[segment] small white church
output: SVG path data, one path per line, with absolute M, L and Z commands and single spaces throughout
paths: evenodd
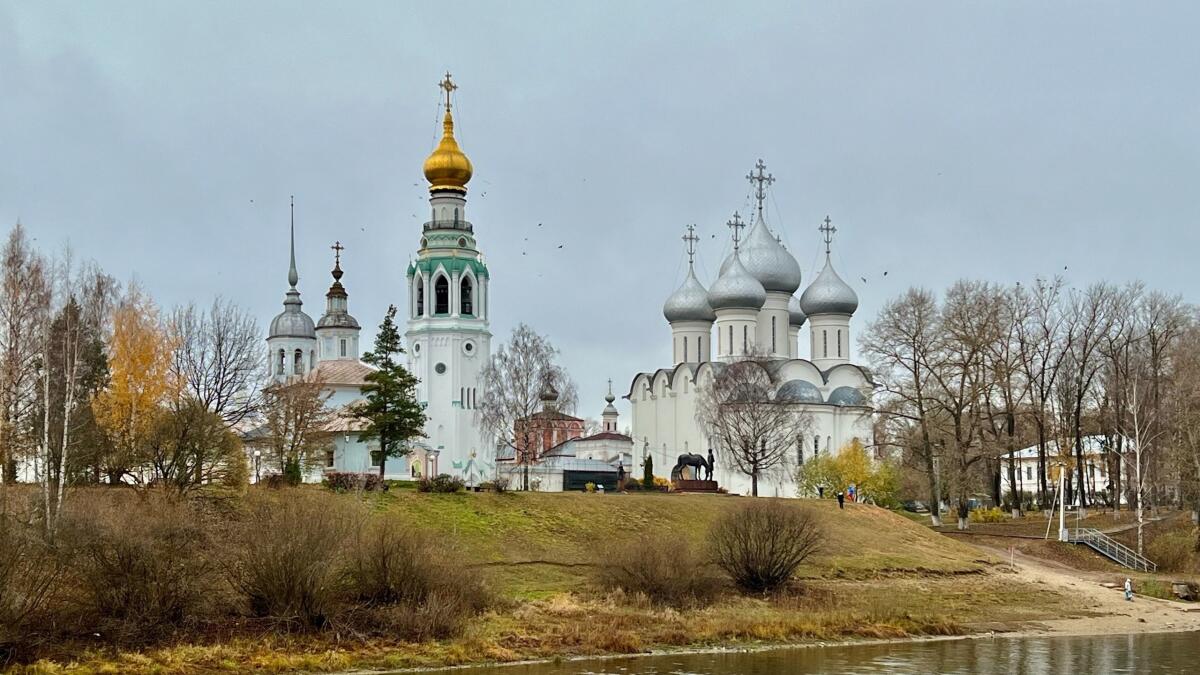
M 636 374 L 625 397 L 631 404 L 634 451 L 640 461 L 651 456 L 656 474 L 667 477 L 681 453 L 707 454 L 711 447 L 716 457 L 714 479 L 732 493 L 750 494 L 750 477 L 737 471 L 707 439 L 697 419 L 697 384 L 703 388 L 725 365 L 751 356 L 767 357 L 773 381 L 780 383 L 774 399 L 809 417 L 809 432 L 796 439 L 782 467 L 759 479 L 760 496 L 797 497 L 795 472 L 806 459 L 839 450 L 856 439 L 870 446 L 873 432 L 872 381 L 868 370 L 851 362 L 851 319 L 858 306 L 857 294 L 834 270 L 829 251 L 835 229 L 827 217 L 821 228 L 826 248 L 825 266 L 797 299 L 795 294 L 802 285 L 801 266 L 766 224 L 763 211 L 766 189 L 774 180 L 760 160 L 750 177 L 757 201 L 756 218 L 743 239 L 739 234 L 744 225 L 737 213 L 729 224 L 733 234 L 733 249 L 721 266 L 718 277 L 707 290 L 694 273 L 695 235 L 690 227 L 684 238 L 689 256 L 687 273 L 682 285 L 668 297 L 662 310 L 671 330 L 673 366 Z M 808 327 L 808 357 L 801 357 L 800 334 L 806 323 Z
M 423 225 L 416 260 L 407 267 L 408 302 L 395 303 L 407 320 L 406 343 L 409 370 L 420 380 L 416 393 L 427 414 L 425 434 L 407 458 L 389 458 L 384 466 L 386 479 L 408 479 L 445 473 L 462 478 L 470 485 L 495 477 L 495 462 L 475 414 L 479 391 L 479 373 L 490 357 L 488 271 L 466 215 L 467 185 L 474 169 L 455 138 L 450 95 L 456 88 L 448 74 L 440 86 L 446 95 L 442 139 L 424 163 L 424 174 L 430 185 L 430 220 Z M 373 369 L 360 360 L 360 324 L 348 311 L 348 294 L 342 283 L 341 246 L 335 242 L 335 262 L 325 312 L 316 323 L 302 309 L 295 258 L 295 232 L 293 223 L 289 283 L 282 310 L 271 322 L 267 342 L 271 382 L 280 383 L 296 377 L 318 377 L 331 392 L 327 405 L 342 410 L 360 398 L 364 377 Z M 318 482 L 326 472 L 378 473 L 378 443 L 364 443 L 357 438 L 361 423 L 341 415 L 335 425 L 333 448 L 305 479 Z

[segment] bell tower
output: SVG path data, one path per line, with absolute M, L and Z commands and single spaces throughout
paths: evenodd
M 448 72 L 439 86 L 445 98 L 441 140 L 422 166 L 429 185 L 430 219 L 423 225 L 416 258 L 406 270 L 409 295 L 407 337 L 409 369 L 420 379 L 417 395 L 426 408 L 425 471 L 464 476 L 470 458 L 489 449 L 475 413 L 480 396 L 480 373 L 490 356 L 489 305 L 488 284 L 490 275 L 476 241 L 474 227 L 466 215 L 467 185 L 473 175 L 473 166 L 455 139 L 451 96 L 457 88 Z

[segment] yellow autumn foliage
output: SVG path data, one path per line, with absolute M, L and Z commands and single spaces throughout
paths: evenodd
M 114 312 L 112 331 L 107 342 L 110 379 L 108 386 L 96 395 L 93 401 L 93 410 L 97 421 L 109 436 L 123 457 L 114 458 L 119 466 L 130 467 L 152 433 L 163 407 L 179 393 L 181 385 L 170 369 L 177 340 L 160 323 L 158 308 L 150 297 L 134 285 Z

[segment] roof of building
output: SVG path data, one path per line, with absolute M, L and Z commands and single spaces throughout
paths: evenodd
M 679 321 L 698 321 L 711 322 L 715 320 L 715 315 L 708 299 L 708 292 L 695 276 L 693 266 L 689 264 L 688 272 L 683 284 L 668 297 L 663 307 L 663 315 L 670 324 Z
M 801 283 L 801 268 L 795 259 L 776 238 L 764 222 L 760 213 L 748 232 L 738 251 L 742 263 L 746 269 L 767 291 L 793 293 L 798 289 Z M 734 261 L 732 252 L 721 265 L 721 274 L 725 273 Z
M 625 441 L 632 442 L 632 438 L 626 435 L 614 432 L 600 432 L 589 436 L 572 440 L 577 442 L 594 441 L 606 440 Z
M 375 372 L 374 368 L 360 361 L 352 359 L 321 360 L 313 372 L 314 376 L 326 384 L 337 385 L 349 385 L 360 386 L 366 383 L 365 376 L 370 373 Z
M 710 287 L 708 293 L 708 301 L 714 311 L 724 309 L 748 309 L 759 310 L 766 300 L 766 292 L 762 284 L 749 273 L 741 261 L 739 252 L 736 248 L 729 264 Z
M 827 254 L 825 265 L 815 280 L 805 289 L 800 298 L 800 305 L 803 312 L 809 317 L 826 314 L 852 315 L 858 307 L 858 297 L 854 291 L 834 270 L 830 259 Z
M 1100 434 L 1082 437 L 1084 454 L 1089 456 L 1101 454 L 1104 450 L 1105 444 L 1109 442 L 1109 438 Z M 1038 446 L 1034 445 L 1017 451 L 1015 455 L 1020 460 L 1038 458 Z M 1046 456 L 1051 459 L 1060 454 L 1058 440 L 1048 440 L 1046 444 Z M 1126 437 L 1123 442 L 1124 448 L 1129 449 L 1134 446 L 1133 439 Z M 1065 445 L 1074 455 L 1074 439 L 1066 439 Z M 1116 444 L 1116 436 L 1111 443 Z

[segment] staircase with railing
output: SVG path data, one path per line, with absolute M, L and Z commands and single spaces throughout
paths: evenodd
M 1157 568 L 1156 564 L 1118 541 L 1097 529 L 1089 528 L 1077 528 L 1069 531 L 1069 542 L 1085 545 L 1123 566 L 1135 570 L 1154 573 Z

